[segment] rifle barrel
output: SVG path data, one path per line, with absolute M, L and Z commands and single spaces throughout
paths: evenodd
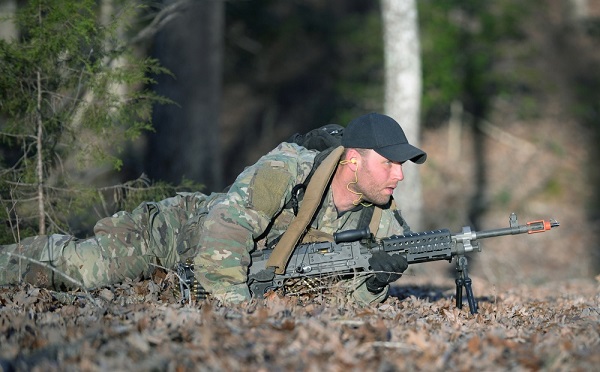
M 475 232 L 476 239 L 483 239 L 493 237 L 503 236 L 508 235 L 515 235 L 525 233 L 537 233 L 547 231 L 555 227 L 559 227 L 559 223 L 555 220 L 542 220 L 529 222 L 527 224 L 503 228 Z
M 477 239 L 482 239 L 501 236 L 510 235 L 522 234 L 528 231 L 527 226 L 522 225 L 515 227 L 502 228 L 490 230 L 480 231 L 476 231 L 475 235 Z

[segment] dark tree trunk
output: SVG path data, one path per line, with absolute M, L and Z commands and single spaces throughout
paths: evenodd
M 151 179 L 179 183 L 183 178 L 202 183 L 207 187 L 204 191 L 213 191 L 223 187 L 220 147 L 219 124 L 219 106 L 221 93 L 224 11 L 222 1 L 205 0 L 207 1 L 191 1 L 188 7 L 156 35 L 151 53 L 162 65 L 170 70 L 175 76 L 162 75 L 157 79 L 156 92 L 175 101 L 179 105 L 164 105 L 155 107 L 153 121 L 156 132 L 149 137 L 145 168 Z

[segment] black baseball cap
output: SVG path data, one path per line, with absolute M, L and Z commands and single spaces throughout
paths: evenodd
M 425 162 L 427 155 L 425 152 L 414 146 L 410 145 L 401 127 L 395 120 L 388 116 L 377 113 L 370 113 L 356 118 L 350 122 L 343 132 L 342 145 L 346 148 L 357 148 L 372 149 L 382 156 L 390 160 L 402 163 L 409 160 L 420 165 Z

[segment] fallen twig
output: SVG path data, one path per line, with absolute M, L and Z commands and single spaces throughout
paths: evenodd
M 190 288 L 188 284 L 181 277 L 176 271 L 157 264 L 149 263 L 150 266 L 154 266 L 154 267 L 162 269 L 166 271 L 174 274 L 179 280 L 181 285 L 185 286 L 187 288 L 186 289 L 190 290 Z M 192 297 L 194 296 L 189 296 L 188 300 L 188 304 L 192 306 Z
M 21 255 L 16 253 L 6 252 L 0 252 L 1 253 L 9 255 L 20 259 L 25 260 L 43 267 L 48 269 L 61 276 L 71 283 L 83 290 L 87 297 L 96 307 L 100 307 L 86 289 L 83 283 L 73 278 L 61 271 L 47 264 L 32 258 Z

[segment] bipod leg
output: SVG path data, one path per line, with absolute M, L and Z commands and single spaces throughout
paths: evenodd
M 456 284 L 456 307 L 460 309 L 462 309 L 462 301 L 463 303 L 462 296 L 462 290 L 464 283 L 464 281 L 461 275 L 459 273 L 459 277 L 455 280 Z
M 472 281 L 468 274 L 468 260 L 466 256 L 459 256 L 457 259 L 457 271 L 459 272 L 459 276 L 456 280 L 456 293 L 457 291 L 456 299 L 457 307 L 462 310 L 462 287 L 464 286 L 466 293 L 468 303 L 471 314 L 476 314 L 478 311 L 478 306 L 473 294 L 472 287 Z

